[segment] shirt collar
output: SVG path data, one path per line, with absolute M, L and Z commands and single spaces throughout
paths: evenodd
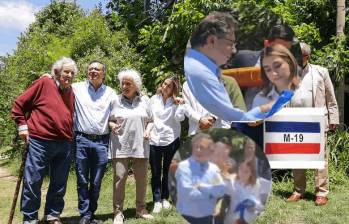
M 168 105 L 168 104 L 172 105 L 174 102 L 172 97 L 169 97 L 166 101 L 164 105 Z M 163 104 L 163 98 L 161 94 L 158 94 L 157 96 L 159 101 L 160 100 Z
M 132 105 L 134 101 L 135 102 L 140 101 L 141 99 L 141 94 L 138 93 L 133 100 L 127 99 L 122 93 L 121 96 L 121 101 L 122 101 L 130 105 Z
M 95 91 L 96 92 L 105 90 L 106 86 L 102 83 L 102 85 L 96 90 L 95 90 L 93 85 L 92 84 L 89 80 L 85 81 L 87 82 L 88 89 L 89 88 Z
M 206 170 L 208 167 L 209 163 L 208 161 L 204 162 L 199 162 L 192 156 L 188 158 L 190 159 L 189 160 L 191 164 L 192 164 L 194 168 L 202 170 Z
M 301 76 L 302 80 L 305 75 L 306 74 L 310 71 L 309 70 L 310 67 L 308 62 L 307 64 L 303 69 L 302 74 L 302 78 Z
M 275 86 L 272 86 L 271 92 L 270 90 L 268 94 L 267 93 L 267 98 L 272 99 L 277 99 L 275 98 L 279 97 L 279 93 L 276 91 Z
M 211 71 L 213 73 L 219 78 L 220 74 L 220 69 L 215 62 L 204 54 L 197 50 L 193 49 L 189 49 L 186 55 L 188 57 L 194 58 L 195 59 L 206 65 Z

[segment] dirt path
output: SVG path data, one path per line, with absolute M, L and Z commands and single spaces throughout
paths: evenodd
M 0 181 L 6 181 L 4 180 L 10 181 L 14 181 L 14 183 L 17 179 L 17 177 L 11 175 L 8 170 L 0 166 Z

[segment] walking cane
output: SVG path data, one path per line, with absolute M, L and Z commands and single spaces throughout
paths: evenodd
M 26 159 L 28 150 L 28 146 L 26 143 L 23 148 L 24 148 L 22 155 L 22 161 L 20 166 L 19 173 L 17 180 L 16 187 L 14 194 L 14 195 L 10 212 L 8 222 L 8 224 L 12 224 L 13 218 L 15 211 L 17 200 L 21 183 L 22 181 L 24 169 Z

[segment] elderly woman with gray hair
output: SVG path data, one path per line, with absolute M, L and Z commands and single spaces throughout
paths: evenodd
M 128 173 L 128 166 L 130 161 L 132 161 L 136 183 L 136 216 L 145 219 L 153 219 L 146 209 L 145 196 L 146 198 L 147 176 L 147 167 L 149 155 L 149 143 L 147 138 L 143 138 L 148 123 L 152 121 L 152 114 L 150 108 L 150 100 L 146 95 L 142 95 L 140 90 L 142 85 L 140 74 L 134 70 L 124 70 L 119 73 L 118 76 L 122 93 L 118 95 L 111 113 L 109 125 L 112 131 L 110 138 L 109 155 L 112 160 L 112 165 L 114 173 L 113 196 L 114 224 L 122 224 L 124 219 L 123 214 L 123 208 L 125 196 L 125 186 Z

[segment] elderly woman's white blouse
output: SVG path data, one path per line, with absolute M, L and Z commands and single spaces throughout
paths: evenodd
M 150 101 L 149 97 L 145 96 L 137 96 L 131 101 L 126 99 L 122 94 L 118 95 L 112 110 L 109 120 L 114 122 L 118 118 L 122 118 L 121 128 L 117 134 L 111 132 L 110 136 L 109 151 L 109 158 L 125 158 L 129 157 L 140 158 L 149 158 L 149 141 L 144 138 L 144 132 L 148 123 L 152 121 L 152 114 L 150 108 Z

